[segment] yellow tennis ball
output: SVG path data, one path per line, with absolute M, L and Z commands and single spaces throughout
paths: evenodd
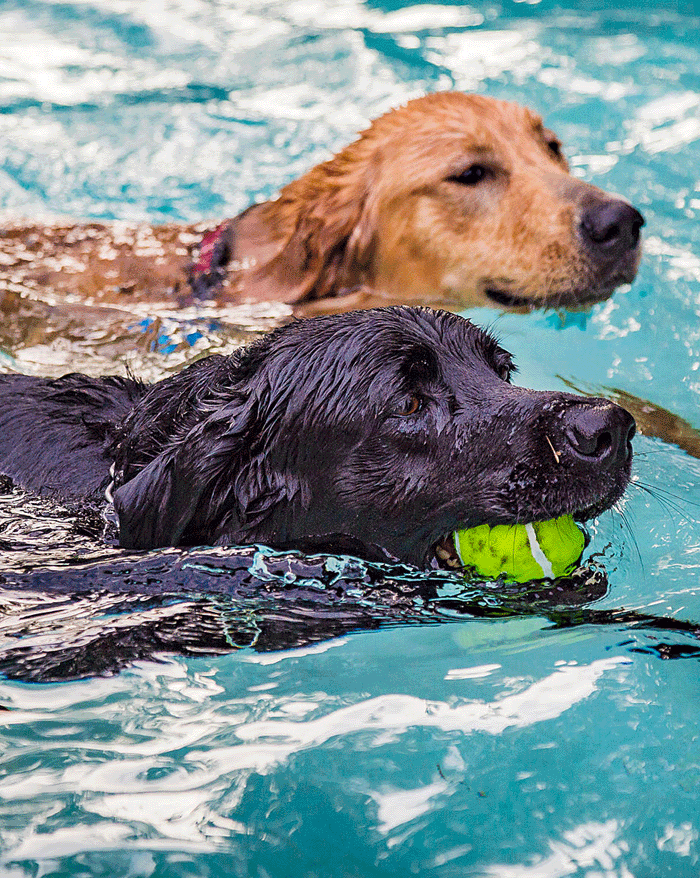
M 494 580 L 503 574 L 510 581 L 520 582 L 561 577 L 572 570 L 580 559 L 585 545 L 584 535 L 569 514 L 548 521 L 514 525 L 497 525 L 492 527 L 486 524 L 454 533 L 455 548 L 464 567 L 469 568 L 477 575 Z

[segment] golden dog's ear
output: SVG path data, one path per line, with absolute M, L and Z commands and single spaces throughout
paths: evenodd
M 291 304 L 348 292 L 364 283 L 370 283 L 377 215 L 376 161 L 357 155 L 357 143 L 283 188 L 278 199 L 262 206 L 261 221 L 277 244 L 275 255 L 249 272 L 243 282 L 242 292 L 248 299 L 284 301 Z

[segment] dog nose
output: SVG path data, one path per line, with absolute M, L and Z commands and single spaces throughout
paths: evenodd
M 638 210 L 624 200 L 611 199 L 595 203 L 586 208 L 581 218 L 581 230 L 588 246 L 616 257 L 635 248 L 639 241 L 641 228 L 645 223 L 644 217 Z
M 565 440 L 574 456 L 585 461 L 599 465 L 603 469 L 628 462 L 632 455 L 631 441 L 636 431 L 636 424 L 631 414 L 621 407 L 602 399 L 598 399 L 570 407 L 564 414 L 563 432 Z

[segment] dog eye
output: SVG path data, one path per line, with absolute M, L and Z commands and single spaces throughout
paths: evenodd
M 554 156 L 558 158 L 562 157 L 561 143 L 557 137 L 550 133 L 546 135 L 546 143 L 549 150 Z
M 505 363 L 498 367 L 496 371 L 500 379 L 506 382 L 510 381 L 512 369 L 510 364 Z
M 479 164 L 473 164 L 460 173 L 452 176 L 449 179 L 462 185 L 469 186 L 475 186 L 490 175 L 490 170 L 486 166 Z
M 416 414 L 422 410 L 423 406 L 423 399 L 416 395 L 411 395 L 406 398 L 399 410 L 399 414 L 402 416 L 410 416 Z

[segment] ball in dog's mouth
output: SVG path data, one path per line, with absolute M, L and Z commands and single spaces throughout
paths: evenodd
M 569 573 L 577 566 L 585 547 L 585 536 L 571 515 L 563 515 L 547 521 L 520 524 L 491 526 L 487 524 L 454 532 L 438 542 L 435 547 L 435 554 L 440 565 L 452 569 L 463 570 L 469 577 L 491 580 L 501 578 L 513 582 L 525 582 L 543 579 L 556 579 Z

